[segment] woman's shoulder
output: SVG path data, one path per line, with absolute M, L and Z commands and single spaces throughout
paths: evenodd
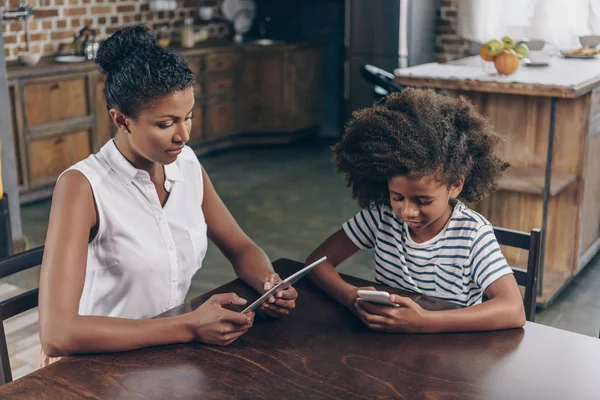
M 52 208 L 56 208 L 59 215 L 85 215 L 89 216 L 90 227 L 96 225 L 96 209 L 92 187 L 89 178 L 83 174 L 80 170 L 74 169 L 69 169 L 63 173 L 57 182 L 54 189 L 52 199 Z
M 66 191 L 72 197 L 77 198 L 79 194 L 90 192 L 91 190 L 90 186 L 90 182 L 86 175 L 80 170 L 76 168 L 72 167 L 62 173 L 60 177 L 57 181 L 55 188 L 55 193 L 57 190 L 62 191 Z

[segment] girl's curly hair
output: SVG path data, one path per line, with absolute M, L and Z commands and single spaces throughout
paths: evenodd
M 399 175 L 418 177 L 433 175 L 441 182 L 449 186 L 458 182 L 462 176 L 465 180 L 460 197 L 468 202 L 478 201 L 497 188 L 497 180 L 509 164 L 494 153 L 501 138 L 493 130 L 491 125 L 465 98 L 440 95 L 431 90 L 425 90 L 408 88 L 391 94 L 372 107 L 356 111 L 346 127 L 344 137 L 333 148 L 334 160 L 339 172 L 344 173 L 347 186 L 352 188 L 353 197 L 363 209 L 373 205 L 389 205 L 388 178 Z

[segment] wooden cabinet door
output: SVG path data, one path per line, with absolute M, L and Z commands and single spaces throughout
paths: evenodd
M 206 138 L 211 139 L 220 138 L 235 133 L 235 106 L 233 102 L 228 102 L 212 104 L 207 105 L 207 113 Z
M 309 127 L 319 125 L 321 121 L 322 89 L 322 61 L 320 48 L 314 48 L 299 49 L 292 53 L 290 59 L 290 68 L 291 74 L 290 78 L 286 84 L 291 85 L 292 87 L 288 112 L 294 117 L 290 119 L 290 128 L 295 130 Z
M 65 170 L 77 162 L 87 157 L 90 153 L 91 144 L 90 139 L 90 134 L 88 130 L 83 130 L 62 135 L 62 136 L 46 138 L 30 138 L 28 144 L 29 180 L 29 187 L 34 188 L 46 184 L 54 183 L 57 177 Z
M 202 57 L 195 57 L 187 59 L 186 60 L 190 68 L 195 75 L 196 82 L 194 88 L 195 97 L 198 98 L 203 94 L 202 79 L 201 75 L 202 69 Z
M 203 94 L 203 87 L 201 82 L 197 81 L 196 80 L 194 87 L 194 93 L 196 100 L 197 101 Z
M 285 118 L 284 77 L 284 54 L 282 50 L 274 49 L 248 51 L 244 56 L 240 98 L 242 103 L 241 116 L 242 122 L 241 131 L 252 132 L 276 131 L 281 129 Z
M 93 152 L 99 151 L 102 146 L 113 137 L 116 131 L 116 127 L 114 125 L 107 109 L 103 93 L 104 85 L 104 75 L 94 75 L 93 77 L 95 85 L 95 95 L 94 104 L 95 110 L 96 126 L 93 144 Z
M 81 117 L 89 115 L 86 82 L 86 78 L 82 76 L 76 77 L 36 80 L 29 81 L 24 83 L 23 91 L 25 110 L 25 124 L 29 127 Z
M 204 110 L 202 104 L 196 103 L 193 112 L 192 125 L 190 134 L 189 145 L 192 146 L 197 143 L 201 142 L 204 138 Z

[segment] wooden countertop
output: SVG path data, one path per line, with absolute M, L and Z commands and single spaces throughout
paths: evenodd
M 54 74 L 88 72 L 97 68 L 96 64 L 92 61 L 87 61 L 76 63 L 59 63 L 55 61 L 56 55 L 43 57 L 37 65 L 31 67 L 22 65 L 19 61 L 11 61 L 6 63 L 8 81 L 24 78 L 53 75 Z M 235 49 L 252 50 L 267 50 L 273 48 L 281 49 L 284 48 L 300 48 L 308 46 L 314 46 L 317 42 L 300 41 L 302 42 L 292 42 L 276 41 L 275 43 L 267 45 L 261 45 L 251 41 L 238 44 L 230 41 L 213 41 L 199 44 L 192 48 L 183 48 L 176 45 L 168 47 L 184 56 L 195 56 L 207 53 L 212 53 L 230 51 Z
M 432 88 L 497 93 L 566 98 L 575 98 L 591 91 L 600 85 L 600 59 L 568 59 L 560 57 L 552 57 L 549 67 L 531 67 L 523 65 L 513 74 L 506 76 L 488 74 L 483 68 L 483 62 L 478 56 L 474 56 L 444 64 L 432 63 L 396 70 L 394 81 L 398 84 L 405 86 L 428 87 Z

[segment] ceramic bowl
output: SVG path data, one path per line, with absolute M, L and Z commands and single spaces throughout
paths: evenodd
M 524 43 L 528 45 L 529 50 L 538 51 L 542 51 L 545 46 L 546 42 L 544 40 L 538 39 L 528 39 L 530 40 L 525 40 Z
M 600 43 L 600 35 L 589 35 L 587 36 L 580 36 L 579 39 L 582 46 L 587 47 L 593 48 L 599 45 Z
M 40 61 L 41 55 L 40 53 L 23 53 L 18 56 L 19 61 L 23 64 L 29 66 L 33 66 L 37 64 Z

